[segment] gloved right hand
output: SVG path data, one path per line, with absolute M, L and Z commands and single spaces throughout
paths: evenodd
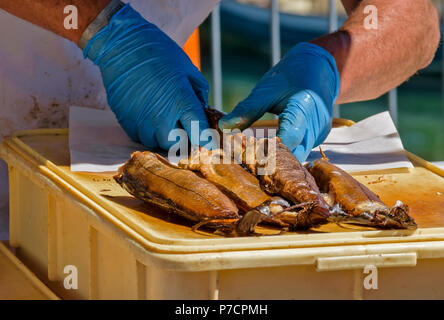
M 285 144 L 301 162 L 305 161 L 313 147 L 317 146 L 324 141 L 330 131 L 333 118 L 333 106 L 339 93 L 340 85 L 340 77 L 334 57 L 322 47 L 311 43 L 299 43 L 292 48 L 282 59 L 263 76 L 247 98 L 239 103 L 231 113 L 221 118 L 218 124 L 221 129 L 245 129 L 267 112 L 279 115 L 279 129 L 277 134 Z
M 87 44 L 84 50 L 84 56 L 89 58 L 100 68 L 107 95 L 107 99 L 120 124 L 133 140 L 142 142 L 146 147 L 167 149 L 176 142 L 167 140 L 170 130 L 183 127 L 192 139 L 191 144 L 200 144 L 199 137 L 195 135 L 191 136 L 191 121 L 199 121 L 199 136 L 201 131 L 208 128 L 208 123 L 202 107 L 208 104 L 209 87 L 207 82 L 182 49 L 169 37 L 154 25 L 148 22 L 128 4 L 127 4 L 112 17 L 108 25 L 99 31 Z

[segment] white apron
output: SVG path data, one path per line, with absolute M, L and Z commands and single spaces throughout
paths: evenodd
M 94 108 L 107 108 L 106 95 L 98 68 L 89 61 L 84 59 L 81 50 L 73 43 L 59 36 L 0 10 L 0 71 L 0 138 L 18 130 L 38 128 L 53 128 L 68 127 L 68 109 L 71 104 Z M 128 2 L 149 21 L 155 24 L 182 46 L 195 28 L 203 22 L 219 0 L 136 0 Z M 6 164 L 0 159 L 0 240 L 8 240 L 8 185 Z

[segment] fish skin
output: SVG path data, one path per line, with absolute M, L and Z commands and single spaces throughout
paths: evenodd
M 230 157 L 240 162 L 254 175 L 260 180 L 262 188 L 268 193 L 272 195 L 279 195 L 295 204 L 302 203 L 311 203 L 311 205 L 303 210 L 298 215 L 298 228 L 308 228 L 312 226 L 326 223 L 330 214 L 328 205 L 322 196 L 314 179 L 302 164 L 297 159 L 288 148 L 278 137 L 266 139 L 257 139 L 253 137 L 247 137 L 242 134 L 235 134 L 232 139 L 227 140 L 233 145 L 230 149 Z M 259 147 L 263 147 L 265 151 L 270 141 L 276 145 L 275 164 L 275 171 L 271 174 L 258 174 L 258 169 L 266 167 L 268 163 L 259 163 L 256 158 L 256 153 L 253 154 L 247 150 L 255 150 Z M 208 107 L 204 109 L 209 122 L 210 127 L 217 129 L 221 136 L 221 143 L 223 142 L 222 133 L 218 125 L 218 120 L 226 114 L 212 108 Z M 235 144 L 241 145 L 241 149 L 236 149 Z
M 179 167 L 197 172 L 210 182 L 214 184 L 230 198 L 236 203 L 241 212 L 246 212 L 266 202 L 271 200 L 271 197 L 262 190 L 258 179 L 238 164 L 234 163 L 223 163 L 223 151 L 219 149 L 209 151 L 202 147 L 194 147 L 189 158 L 179 161 Z
M 191 171 L 182 169 L 169 163 L 168 161 L 159 155 L 148 151 L 142 152 L 137 151 L 132 154 L 130 159 L 121 167 L 114 179 L 131 194 L 140 199 L 158 206 L 185 217 L 193 221 L 201 221 L 209 219 L 235 219 L 239 218 L 238 209 L 234 203 L 213 184 Z
M 316 225 L 326 223 L 329 216 L 329 207 L 323 198 L 313 177 L 297 159 L 288 148 L 278 137 L 268 139 L 268 140 L 275 139 L 276 150 L 275 159 L 275 172 L 269 175 L 266 174 L 259 177 L 266 190 L 270 193 L 279 195 L 295 204 L 302 203 L 311 203 L 312 207 L 306 212 L 306 221 L 307 227 Z
M 399 202 L 391 208 L 381 201 L 379 197 L 345 171 L 332 164 L 327 159 L 321 158 L 308 163 L 306 167 L 314 178 L 322 193 L 326 193 L 334 205 L 339 206 L 339 210 L 330 218 L 334 220 L 337 218 L 339 222 L 347 223 L 347 222 L 374 227 L 386 229 L 396 228 L 397 229 L 413 229 L 417 228 L 415 221 L 408 214 L 409 210 L 407 205 Z

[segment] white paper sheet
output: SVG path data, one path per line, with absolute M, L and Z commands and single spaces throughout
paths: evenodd
M 403 168 L 410 168 L 414 166 L 403 153 L 403 146 L 400 137 L 390 116 L 389 112 L 383 112 L 365 119 L 357 123 L 350 127 L 333 128 L 327 138 L 321 146 L 323 151 L 332 163 L 349 172 L 366 171 L 380 169 Z M 312 150 L 307 160 L 308 161 L 321 157 L 318 146 Z
M 69 141 L 71 164 L 71 171 L 79 171 L 98 172 L 115 171 L 127 160 L 132 152 L 139 150 L 147 150 L 143 145 L 133 142 L 125 133 L 118 123 L 113 113 L 109 110 L 99 110 L 81 107 L 72 106 L 70 109 L 69 120 Z
M 433 162 L 431 163 L 438 167 L 442 169 L 444 169 L 444 161 L 439 161 L 437 162 Z
M 363 171 L 379 169 L 406 167 L 412 167 L 411 163 L 402 153 L 403 147 L 399 136 L 388 112 L 384 112 L 363 120 L 350 127 L 334 128 L 321 146 L 331 162 L 348 171 Z M 69 136 L 71 163 L 71 171 L 79 171 L 98 172 L 115 171 L 127 160 L 132 152 L 147 149 L 140 144 L 133 142 L 125 133 L 118 123 L 113 113 L 109 110 L 99 110 L 74 106 L 70 108 L 69 131 Z M 306 161 L 321 157 L 316 147 Z

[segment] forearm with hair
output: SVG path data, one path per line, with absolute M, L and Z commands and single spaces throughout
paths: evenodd
M 0 8 L 20 18 L 46 29 L 72 41 L 77 44 L 83 32 L 86 28 L 111 0 L 0 0 Z M 65 29 L 64 24 L 64 20 L 67 15 L 63 9 L 68 5 L 73 5 L 77 7 L 78 11 L 78 29 Z
M 343 103 L 373 99 L 385 93 L 405 81 L 419 70 L 427 66 L 432 60 L 438 46 L 440 37 L 438 13 L 429 0 L 343 0 L 350 15 L 348 19 L 338 31 L 311 41 L 323 47 L 334 56 L 341 78 L 341 87 L 337 103 Z M 366 29 L 364 23 L 366 16 L 363 9 L 368 5 L 374 5 L 377 9 L 378 24 L 376 29 Z

